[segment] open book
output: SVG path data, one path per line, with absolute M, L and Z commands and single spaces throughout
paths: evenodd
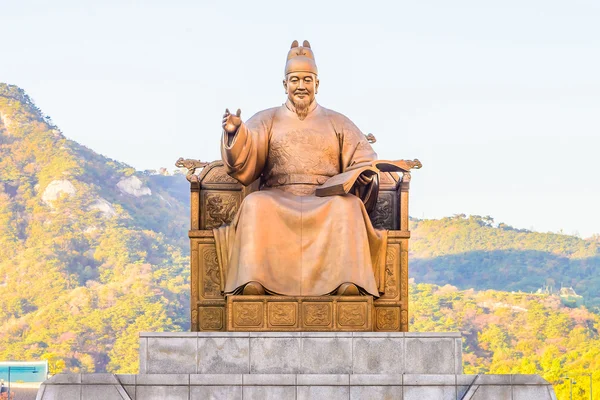
M 352 188 L 361 174 L 371 176 L 383 172 L 409 171 L 413 168 L 420 168 L 420 162 L 417 160 L 412 161 L 402 160 L 391 161 L 387 160 L 375 160 L 361 167 L 344 172 L 329 178 L 324 184 L 317 187 L 316 192 L 316 196 L 323 197 L 337 195 L 341 195 L 349 193 Z

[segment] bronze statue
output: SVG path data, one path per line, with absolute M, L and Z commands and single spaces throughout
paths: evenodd
M 261 189 L 246 196 L 231 224 L 214 229 L 217 258 L 225 278 L 224 293 L 259 295 L 266 293 L 293 296 L 348 295 L 369 294 L 375 297 L 380 295 L 374 272 L 385 270 L 387 238 L 387 231 L 373 229 L 365 204 L 370 208 L 376 203 L 378 182 L 376 175 L 360 175 L 351 194 L 322 197 L 315 196 L 316 188 L 338 174 L 357 169 L 378 159 L 365 135 L 344 115 L 320 106 L 315 99 L 319 85 L 318 72 L 311 46 L 306 40 L 301 47 L 295 40 L 287 56 L 283 84 L 288 98 L 284 105 L 259 112 L 244 123 L 239 109 L 233 114 L 226 110 L 222 120 L 223 132 L 221 146 L 222 159 L 227 173 L 245 186 L 260 178 Z

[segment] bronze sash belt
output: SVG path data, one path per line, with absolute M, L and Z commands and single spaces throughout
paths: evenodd
M 266 186 L 272 187 L 296 184 L 320 185 L 326 182 L 330 177 L 326 175 L 306 174 L 291 174 L 287 175 L 278 175 L 270 177 L 266 182 Z

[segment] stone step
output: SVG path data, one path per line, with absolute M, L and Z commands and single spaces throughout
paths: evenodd
M 545 400 L 556 400 L 552 386 L 538 375 L 484 375 L 428 374 L 151 374 L 129 375 L 95 374 L 60 374 L 54 376 L 43 384 L 36 400 L 64 399 L 107 400 L 159 400 L 170 399 L 174 400 L 237 399 L 256 399 L 267 400 L 350 399 L 459 400 L 488 400 L 501 399 L 524 400 L 528 399 Z

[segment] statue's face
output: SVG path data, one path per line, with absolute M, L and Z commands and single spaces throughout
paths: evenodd
M 318 91 L 319 81 L 315 74 L 306 72 L 289 73 L 284 80 L 283 84 L 289 99 L 293 104 L 310 104 L 314 101 L 315 95 Z

